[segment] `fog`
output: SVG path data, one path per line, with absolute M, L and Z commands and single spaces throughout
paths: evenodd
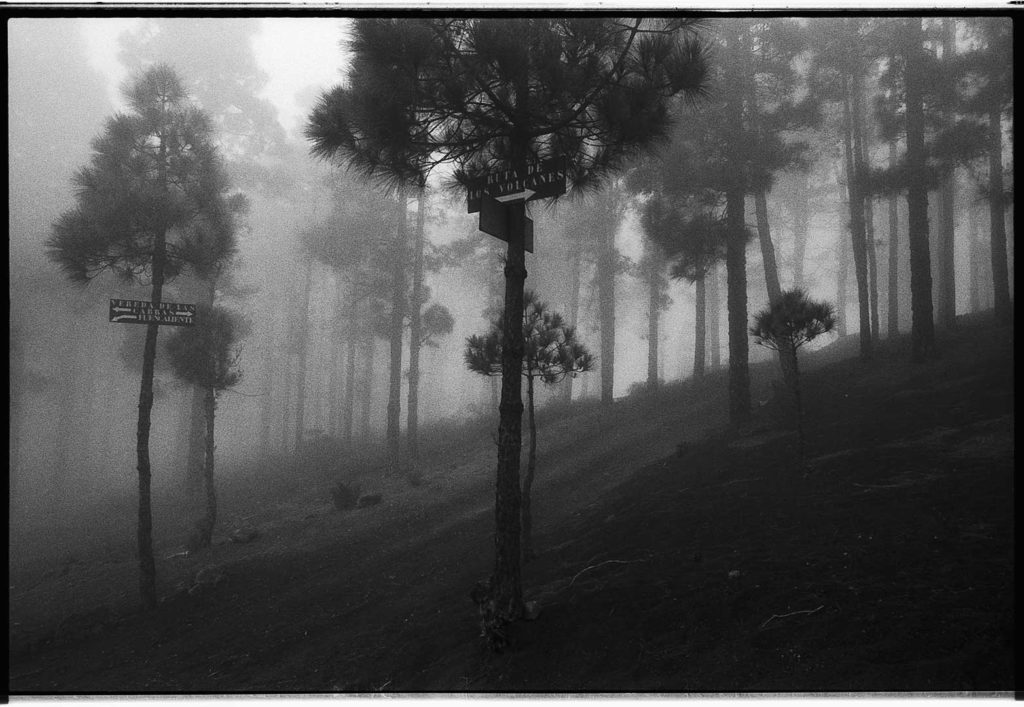
M 217 409 L 218 475 L 250 473 L 254 464 L 295 453 L 297 440 L 342 439 L 345 349 L 352 333 L 339 323 L 348 296 L 345 281 L 333 268 L 303 250 L 302 233 L 330 222 L 342 185 L 360 181 L 343 167 L 312 158 L 302 130 L 319 94 L 345 78 L 347 19 L 330 17 L 18 18 L 8 23 L 9 91 L 10 483 L 12 520 L 33 522 L 135 489 L 135 445 L 143 326 L 108 322 L 109 298 L 149 299 L 148 284 L 128 284 L 104 273 L 85 286 L 70 283 L 46 256 L 45 244 L 55 220 L 74 204 L 73 174 L 90 160 L 92 142 L 109 116 L 126 109 L 119 88 L 140 68 L 157 61 L 169 63 L 185 81 L 198 105 L 211 114 L 218 143 L 235 187 L 249 201 L 230 277 L 219 284 L 218 301 L 245 317 L 248 333 L 239 346 L 243 382 L 220 396 Z M 425 224 L 428 264 L 423 276 L 431 301 L 448 308 L 454 327 L 420 352 L 419 419 L 426 431 L 481 418 L 497 421 L 493 382 L 466 370 L 462 355 L 467 336 L 485 331 L 502 287 L 501 243 L 481 232 L 461 197 L 441 189 L 439 173 L 428 189 Z M 599 204 L 615 201 L 614 243 L 619 265 L 615 277 L 613 397 L 624 397 L 647 384 L 649 289 L 639 268 L 647 246 L 637 203 L 615 196 L 614 186 L 602 194 L 529 204 L 536 231 L 535 252 L 527 256 L 528 286 L 560 312 L 570 311 L 573 262 L 579 263 L 578 334 L 593 353 L 601 351 L 598 259 L 582 225 Z M 815 146 L 804 169 L 779 170 L 766 200 L 783 288 L 801 284 L 813 297 L 833 301 L 839 309 L 839 336 L 857 333 L 858 315 L 840 142 L 826 125 L 810 137 Z M 957 170 L 955 288 L 958 314 L 991 307 L 987 207 L 976 195 L 985 169 L 973 163 Z M 193 388 L 175 379 L 161 342 L 158 349 L 151 443 L 155 489 L 173 493 L 182 486 L 193 407 Z M 666 277 L 659 321 L 657 376 L 665 383 L 687 379 L 694 368 L 695 284 Z M 383 335 L 359 340 L 352 433 L 361 444 L 383 444 L 388 392 L 388 341 Z M 911 327 L 906 199 L 898 200 L 899 329 Z M 882 331 L 886 332 L 888 207 L 880 196 L 873 209 Z M 714 269 L 720 310 L 709 331 L 709 366 L 728 363 L 724 264 Z M 747 248 L 747 307 L 752 314 L 769 304 L 761 253 L 755 237 Z M 601 367 L 572 381 L 572 399 L 597 399 L 601 389 Z M 193 302 L 195 283 L 186 275 L 168 285 L 165 300 Z M 568 383 L 539 392 L 540 405 L 563 398 Z M 868 151 L 877 167 L 886 161 L 886 144 L 879 138 Z M 457 261 L 452 245 L 475 243 L 475 252 Z M 771 360 L 771 352 L 752 345 L 751 362 Z M 1008 213 L 1008 247 L 1012 289 L 1012 207 Z M 403 375 L 402 420 L 405 427 L 409 377 Z M 754 227 L 754 198 L 748 195 L 747 222 Z M 409 199 L 408 216 L 415 221 L 418 206 Z M 407 333 L 402 368 L 409 366 Z

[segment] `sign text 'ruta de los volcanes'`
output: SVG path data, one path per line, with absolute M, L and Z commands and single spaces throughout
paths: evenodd
M 468 213 L 480 212 L 482 199 L 485 194 L 502 203 L 554 197 L 566 193 L 567 160 L 563 156 L 536 162 L 527 163 L 519 169 L 509 169 L 496 171 L 474 180 L 468 186 L 467 199 Z

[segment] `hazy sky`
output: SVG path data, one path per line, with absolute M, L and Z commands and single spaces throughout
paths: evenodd
M 256 57 L 269 77 L 266 95 L 278 108 L 281 121 L 290 133 L 302 126 L 310 106 L 298 104 L 297 98 L 308 86 L 321 90 L 340 82 L 344 68 L 344 56 L 339 45 L 346 20 L 323 17 L 275 17 L 261 19 L 262 31 L 255 41 Z M 82 19 L 84 35 L 94 67 L 110 77 L 109 91 L 112 102 L 120 104 L 119 88 L 125 77 L 124 68 L 117 62 L 118 36 L 139 22 L 132 18 L 107 17 Z

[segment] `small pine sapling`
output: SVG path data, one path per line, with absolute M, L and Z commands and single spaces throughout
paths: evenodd
M 811 300 L 802 288 L 794 288 L 784 292 L 774 304 L 757 313 L 749 330 L 756 344 L 778 351 L 791 354 L 793 367 L 792 390 L 795 401 L 800 463 L 803 464 L 805 441 L 802 419 L 802 404 L 796 353 L 800 347 L 833 329 L 837 322 L 834 307 L 828 302 Z
M 552 385 L 571 375 L 592 370 L 594 360 L 583 344 L 577 341 L 575 328 L 566 324 L 561 315 L 548 309 L 548 304 L 539 300 L 534 292 L 527 290 L 524 294 L 525 307 L 523 324 L 524 346 L 522 373 L 527 382 L 529 439 L 528 466 L 522 482 L 522 501 L 520 509 L 523 558 L 532 557 L 530 494 L 536 467 L 536 438 L 534 382 L 538 378 L 545 384 Z M 467 368 L 482 375 L 497 376 L 502 375 L 502 328 L 503 314 L 499 314 L 486 335 L 474 335 L 468 338 L 464 358 Z

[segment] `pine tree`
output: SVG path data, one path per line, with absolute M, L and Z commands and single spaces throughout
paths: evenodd
M 189 540 L 190 549 L 196 550 L 210 546 L 217 517 L 217 499 L 214 481 L 215 413 L 218 394 L 237 385 L 243 376 L 238 366 L 240 354 L 236 344 L 244 335 L 242 323 L 238 317 L 223 307 L 202 305 L 197 310 L 194 326 L 180 329 L 169 336 L 166 346 L 174 372 L 180 379 L 198 386 L 204 391 L 205 434 L 203 483 L 205 502 L 205 515 L 196 522 L 193 536 Z
M 527 382 L 529 445 L 527 469 L 522 482 L 521 528 L 523 557 L 530 558 L 532 554 L 531 490 L 535 475 L 536 465 L 535 380 L 539 379 L 543 384 L 554 385 L 566 377 L 593 370 L 593 358 L 582 343 L 577 340 L 575 329 L 564 322 L 561 315 L 550 310 L 547 303 L 539 300 L 533 291 L 525 291 L 524 296 L 525 310 L 523 320 L 524 354 L 522 362 L 522 375 Z M 467 339 L 464 360 L 469 370 L 488 376 L 501 375 L 503 370 L 501 322 L 504 316 L 500 316 L 493 321 L 489 331 L 484 335 L 473 335 Z
M 474 18 L 370 19 L 356 21 L 352 44 L 353 60 L 347 87 L 336 88 L 324 96 L 312 114 L 307 132 L 316 154 L 326 157 L 345 155 L 368 172 L 402 183 L 421 183 L 435 165 L 454 163 L 461 183 L 500 169 L 524 170 L 529 162 L 550 157 L 567 158 L 567 179 L 579 190 L 619 170 L 627 159 L 665 133 L 669 123 L 668 98 L 681 91 L 701 91 L 706 69 L 701 47 L 686 30 L 692 21 L 627 18 L 527 18 Z M 521 323 L 523 309 L 525 202 L 506 206 L 508 244 L 503 332 L 503 371 L 499 429 L 496 503 L 495 566 L 487 601 L 494 607 L 493 638 L 500 645 L 504 625 L 522 615 L 522 596 L 519 560 L 519 465 L 522 410 L 520 368 L 523 349 Z
M 192 106 L 179 78 L 167 65 L 156 65 L 127 85 L 123 93 L 130 111 L 109 118 L 102 134 L 94 140 L 91 164 L 76 173 L 77 206 L 60 217 L 47 244 L 50 256 L 73 281 L 85 283 L 107 269 L 129 282 L 152 282 L 152 304 L 161 303 L 164 284 L 187 268 L 225 260 L 234 248 L 234 217 L 239 201 L 228 196 L 228 185 L 217 152 L 211 142 L 211 127 L 204 113 Z M 146 328 L 137 431 L 137 468 L 139 480 L 139 509 L 138 538 L 141 596 L 146 607 L 156 606 L 156 573 L 152 550 L 151 473 L 149 446 L 158 325 L 151 323 Z

